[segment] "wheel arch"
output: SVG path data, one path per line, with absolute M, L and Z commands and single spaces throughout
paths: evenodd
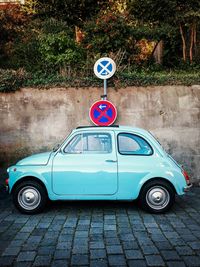
M 47 196 L 48 196 L 48 192 L 44 182 L 42 181 L 38 178 L 34 176 L 27 176 L 23 177 L 16 181 L 16 182 L 13 186 L 10 193 L 12 194 L 12 193 L 18 185 L 22 183 L 22 182 L 29 181 L 34 181 L 40 184 L 45 190 Z
M 160 182 L 158 181 L 164 182 L 171 186 L 174 191 L 175 194 L 177 194 L 176 188 L 175 187 L 173 183 L 167 179 L 162 177 L 154 177 L 152 178 L 151 178 L 144 182 L 141 187 L 139 191 L 138 197 L 139 197 L 141 192 L 145 185 L 152 181 L 156 181 Z

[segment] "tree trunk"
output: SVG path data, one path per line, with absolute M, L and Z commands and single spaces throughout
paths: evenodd
M 194 34 L 193 38 L 194 42 L 194 55 L 196 58 L 197 54 L 197 26 L 195 22 L 194 25 Z
M 163 60 L 163 40 L 162 40 L 158 42 L 155 47 L 153 51 L 153 55 L 157 64 L 162 64 Z
M 190 63 L 194 62 L 193 61 L 193 51 L 194 37 L 194 24 L 192 24 L 191 27 L 190 42 Z
M 186 62 L 186 56 L 187 58 L 186 51 L 186 44 L 184 35 L 182 26 L 180 23 L 180 27 L 178 28 L 180 28 L 180 32 L 182 40 L 182 47 L 183 57 L 183 61 Z

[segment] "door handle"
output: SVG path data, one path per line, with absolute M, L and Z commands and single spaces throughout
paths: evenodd
M 114 163 L 118 161 L 116 160 L 105 160 L 105 162 L 107 162 Z

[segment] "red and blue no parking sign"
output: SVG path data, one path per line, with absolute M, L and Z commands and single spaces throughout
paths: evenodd
M 101 100 L 96 102 L 91 106 L 89 113 L 90 118 L 92 122 L 96 125 L 101 126 L 109 126 L 113 124 L 116 119 L 117 115 L 117 111 L 115 106 L 109 101 L 105 100 Z

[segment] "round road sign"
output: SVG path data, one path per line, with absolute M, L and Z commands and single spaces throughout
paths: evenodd
M 106 57 L 103 57 L 96 61 L 95 65 L 94 66 L 94 72 L 97 77 L 101 79 L 107 79 L 113 76 L 116 70 L 116 65 L 114 61 L 110 58 Z
M 105 100 L 101 100 L 96 102 L 91 106 L 89 113 L 90 118 L 92 122 L 96 125 L 101 126 L 109 126 L 113 124 L 116 119 L 117 115 L 117 111 L 115 106 L 109 101 Z

